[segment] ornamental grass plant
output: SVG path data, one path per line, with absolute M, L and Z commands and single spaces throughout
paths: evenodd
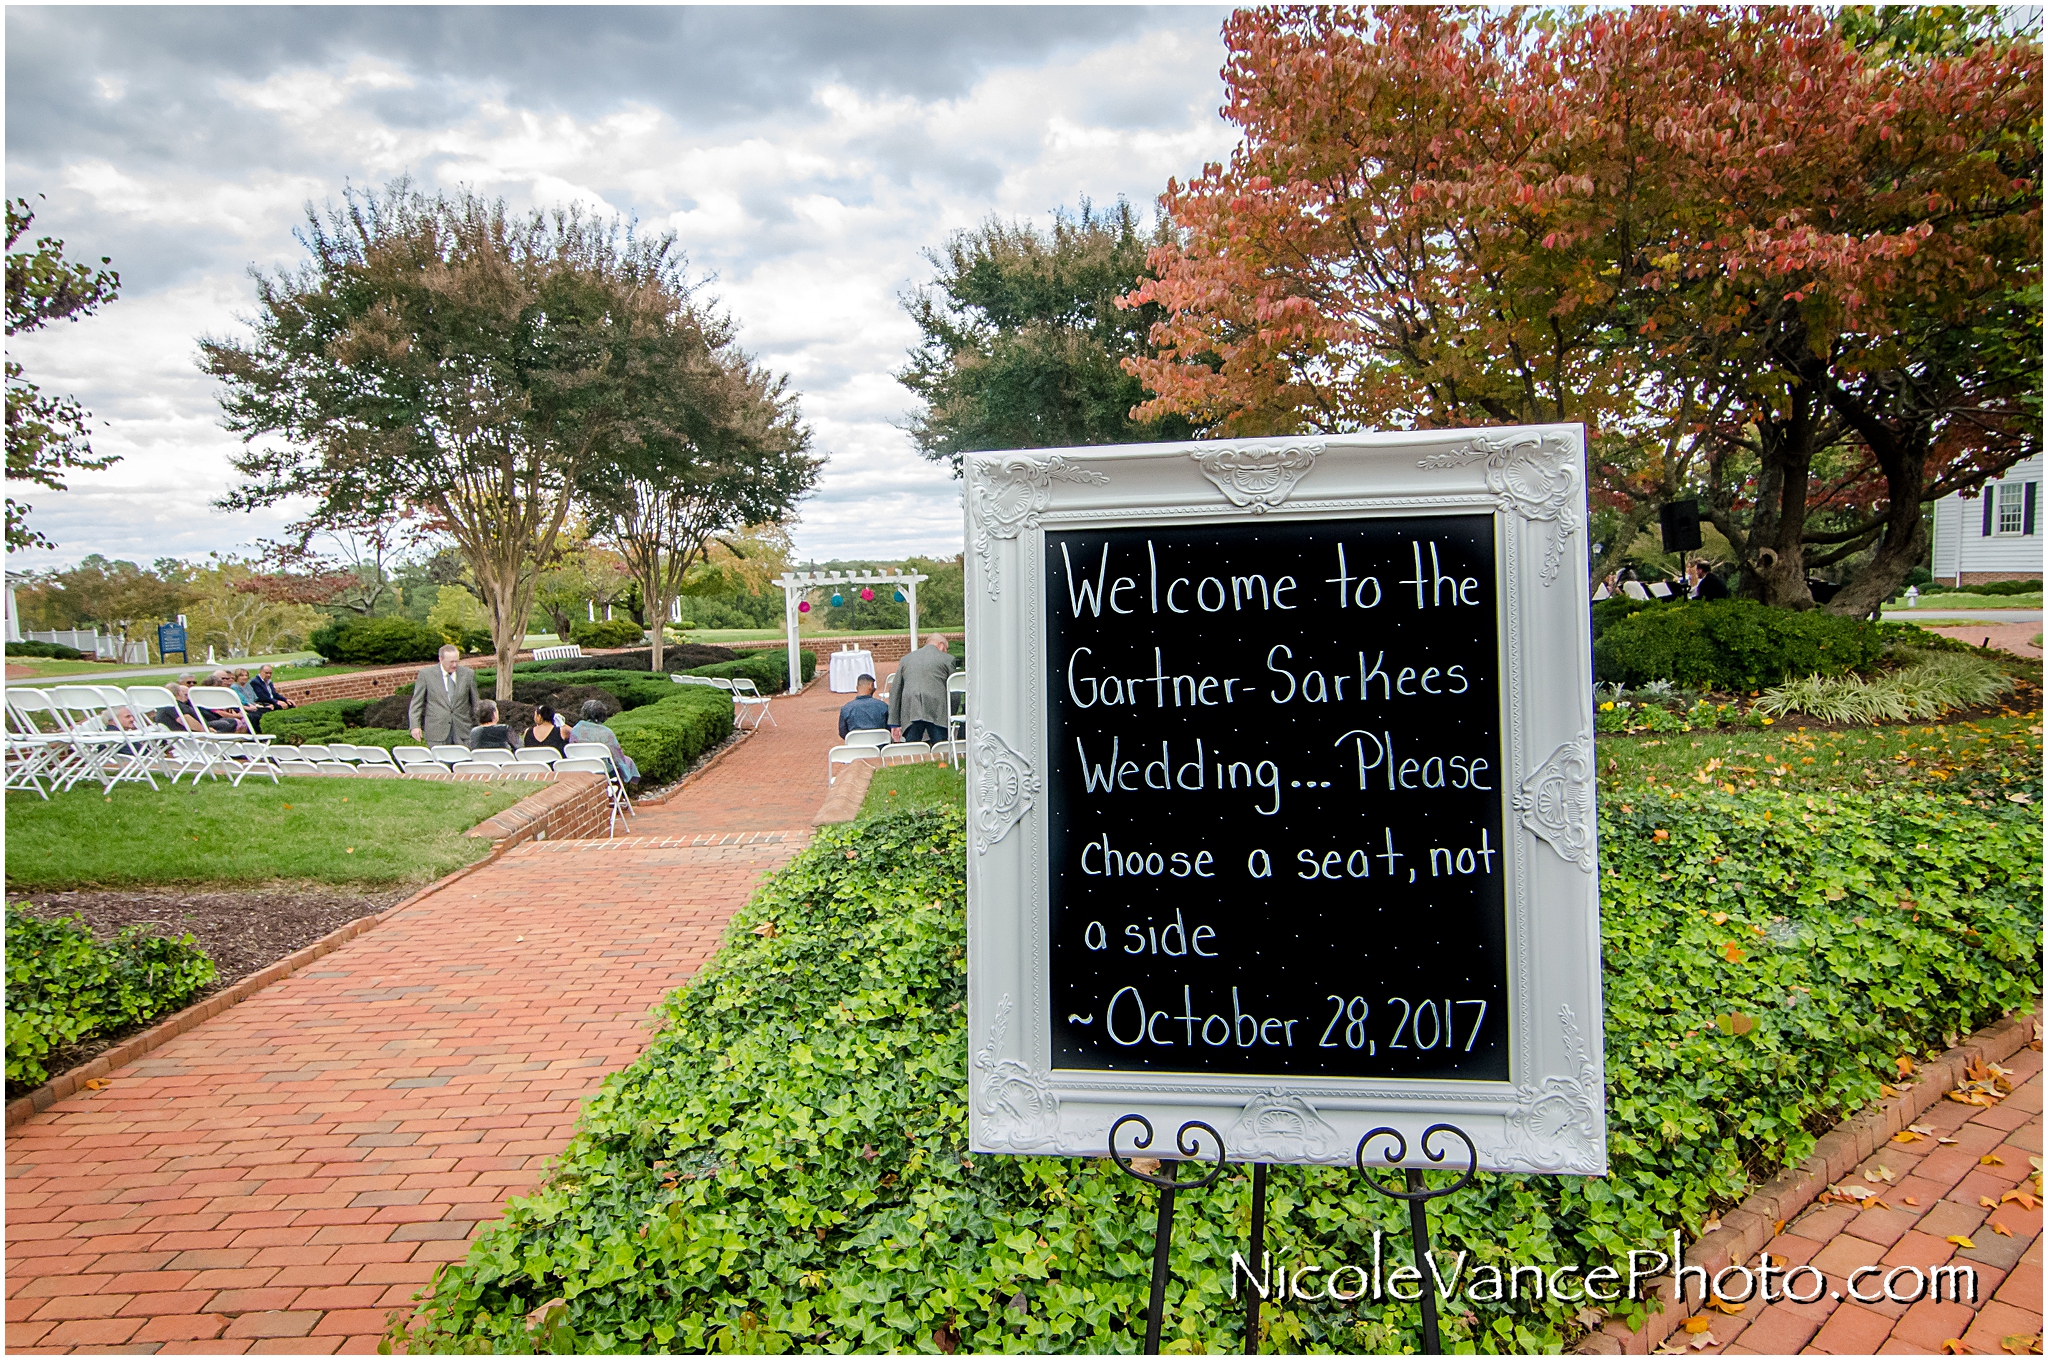
M 892 813 L 824 831 L 738 914 L 715 962 L 664 1005 L 652 1047 L 594 1095 L 550 1178 L 441 1273 L 418 1315 L 394 1323 L 393 1339 L 417 1351 L 1135 1351 L 1141 1347 L 1156 1197 L 1101 1161 L 967 1154 L 966 1126 L 990 1032 L 969 1032 L 964 1002 L 964 817 L 950 809 Z M 1607 799 L 1601 826 L 1610 1174 L 1602 1178 L 1489 1175 L 1431 1208 L 1440 1252 L 1464 1265 L 1625 1265 L 1625 1253 L 1696 1236 L 1705 1218 L 1810 1150 L 1818 1132 L 1875 1098 L 1903 1054 L 1923 1055 L 2041 992 L 2039 770 L 2025 792 L 1994 802 L 1903 780 L 1883 791 L 1647 786 Z M 1240 1350 L 1242 1302 L 1229 1297 L 1229 1260 L 1248 1235 L 1248 1178 L 1239 1169 L 1180 1203 L 1164 1334 L 1168 1350 Z M 1371 1268 L 1377 1230 L 1389 1265 L 1406 1264 L 1406 1209 L 1363 1189 L 1348 1170 L 1284 1167 L 1272 1174 L 1267 1222 L 1275 1260 Z M 1417 1305 L 1372 1299 L 1267 1306 L 1266 1350 L 1398 1351 L 1419 1345 Z M 1445 1348 L 1528 1352 L 1569 1347 L 1590 1323 L 1582 1302 L 1465 1299 L 1446 1313 Z

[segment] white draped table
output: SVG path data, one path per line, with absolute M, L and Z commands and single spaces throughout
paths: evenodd
M 841 651 L 829 653 L 829 690 L 836 693 L 850 693 L 856 690 L 859 676 L 874 674 L 874 662 L 872 652 L 865 650 Z

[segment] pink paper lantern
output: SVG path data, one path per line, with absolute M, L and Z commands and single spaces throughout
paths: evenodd
M 799 601 L 798 608 L 799 613 L 808 613 L 811 609 L 811 605 L 809 601 Z
M 874 598 L 874 591 L 870 588 L 863 588 L 859 593 L 859 597 L 864 601 L 872 601 Z

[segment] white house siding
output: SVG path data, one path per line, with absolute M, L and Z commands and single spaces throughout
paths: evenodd
M 1933 548 L 1929 568 L 1937 578 L 1951 585 L 2043 576 L 2044 518 L 2048 518 L 2048 501 L 2042 487 L 2043 460 L 2038 456 L 2011 468 L 2003 478 L 1988 484 L 1978 498 L 1951 495 L 1937 502 L 1933 513 Z M 2024 527 L 2031 527 L 2031 533 L 1998 533 L 1996 499 L 1999 487 L 2011 485 L 2020 498 Z M 1987 497 L 1993 502 L 1994 533 L 1988 537 L 1983 532 Z M 2032 503 L 2031 525 L 2024 524 L 2025 509 L 2030 493 Z

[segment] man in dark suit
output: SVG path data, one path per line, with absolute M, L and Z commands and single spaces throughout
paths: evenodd
M 1690 585 L 1686 598 L 1692 600 L 1713 600 L 1730 598 L 1729 588 L 1701 562 L 1696 560 L 1687 565 L 1687 575 Z
M 272 665 L 264 664 L 249 683 L 255 701 L 246 706 L 259 721 L 261 714 L 296 707 L 293 703 L 281 693 L 274 682 Z
M 452 644 L 440 648 L 438 664 L 421 670 L 415 682 L 409 709 L 409 725 L 415 741 L 431 744 L 467 746 L 470 733 L 475 724 L 477 689 L 474 670 L 458 665 L 460 650 Z

